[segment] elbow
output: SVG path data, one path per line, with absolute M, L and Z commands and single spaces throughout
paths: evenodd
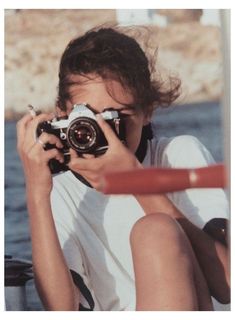
M 79 311 L 79 305 L 78 307 L 77 303 L 73 303 L 73 301 L 69 300 L 71 301 L 51 301 L 49 302 L 47 301 L 43 303 L 46 311 Z
M 79 300 L 77 294 L 76 294 L 71 290 L 66 290 L 62 293 L 55 290 L 43 290 L 42 286 L 38 285 L 38 281 L 35 281 L 37 291 L 39 295 L 41 301 L 46 312 L 47 311 L 79 311 Z
M 229 304 L 231 301 L 231 297 L 230 288 L 227 288 L 223 290 L 218 293 L 214 293 L 212 294 L 213 298 L 215 298 L 219 303 L 224 304 Z
M 214 297 L 219 303 L 224 304 L 229 304 L 231 302 L 230 295 L 231 294 L 227 294 L 229 295 L 219 296 Z

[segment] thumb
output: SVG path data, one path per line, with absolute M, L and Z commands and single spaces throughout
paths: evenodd
M 99 125 L 107 141 L 110 146 L 112 145 L 121 143 L 117 136 L 111 127 L 103 118 L 100 114 L 97 114 L 96 117 L 97 122 Z

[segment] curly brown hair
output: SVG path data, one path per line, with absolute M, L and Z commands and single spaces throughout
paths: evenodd
M 59 73 L 59 79 L 57 105 L 63 110 L 66 110 L 66 103 L 70 98 L 69 90 L 70 86 L 76 84 L 71 77 L 73 75 L 83 75 L 95 74 L 106 80 L 115 80 L 121 83 L 123 87 L 131 93 L 134 99 L 133 107 L 140 108 L 146 113 L 151 113 L 154 108 L 169 106 L 179 95 L 180 82 L 178 78 L 170 77 L 166 88 L 165 82 L 160 79 L 156 80 L 152 79 L 153 67 L 156 63 L 153 64 L 147 57 L 141 47 L 135 39 L 114 28 L 103 28 L 98 29 L 93 29 L 89 31 L 82 36 L 71 41 L 66 48 L 61 58 Z M 112 93 L 109 88 L 108 92 L 112 97 Z

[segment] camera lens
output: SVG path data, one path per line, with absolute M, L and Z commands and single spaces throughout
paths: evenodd
M 68 142 L 73 149 L 80 153 L 84 153 L 92 151 L 95 147 L 97 143 L 97 136 L 99 136 L 99 130 L 100 130 L 95 120 L 85 117 L 79 117 L 72 122 L 68 128 L 67 133 Z
M 92 133 L 89 128 L 84 126 L 79 126 L 74 132 L 74 136 L 76 139 L 77 143 L 83 145 L 89 143 L 91 140 L 92 142 Z

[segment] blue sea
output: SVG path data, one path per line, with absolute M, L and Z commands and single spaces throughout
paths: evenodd
M 9 121 L 5 123 L 5 254 L 11 255 L 16 258 L 31 260 L 31 247 L 28 218 L 25 197 L 25 183 L 21 164 L 16 149 L 16 121 Z M 218 103 L 202 103 L 200 104 L 186 105 L 174 107 L 164 110 L 157 110 L 153 118 L 154 128 L 157 135 L 169 137 L 184 134 L 188 134 L 196 136 L 209 150 L 217 162 L 223 161 L 223 136 L 221 114 L 221 105 Z M 34 285 L 34 281 L 30 280 L 27 284 L 27 310 L 43 310 Z

